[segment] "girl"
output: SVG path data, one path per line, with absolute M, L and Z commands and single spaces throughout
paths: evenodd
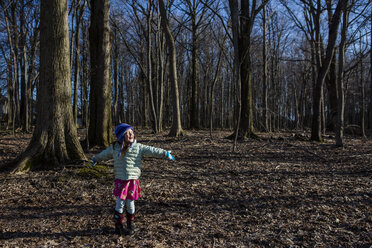
M 133 128 L 129 124 L 121 123 L 115 129 L 115 134 L 118 141 L 97 155 L 92 158 L 92 167 L 98 162 L 111 159 L 114 159 L 114 173 L 115 177 L 113 194 L 116 198 L 116 202 L 114 218 L 115 222 L 115 232 L 120 235 L 127 234 L 133 234 L 135 230 L 134 220 L 135 214 L 135 206 L 134 201 L 138 199 L 141 195 L 141 190 L 139 184 L 139 180 L 141 173 L 141 161 L 142 157 L 148 157 L 167 158 L 171 160 L 176 159 L 170 154 L 171 152 L 162 149 L 144 145 L 136 142 Z M 126 205 L 127 229 L 126 233 L 122 224 L 125 222 L 124 209 Z

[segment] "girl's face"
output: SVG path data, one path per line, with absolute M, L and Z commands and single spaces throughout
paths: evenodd
M 129 129 L 126 133 L 125 131 L 124 138 L 124 142 L 128 144 L 130 144 L 134 142 L 134 134 L 133 130 Z

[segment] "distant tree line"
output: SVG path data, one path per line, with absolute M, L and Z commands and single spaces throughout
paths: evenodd
M 169 128 L 172 136 L 184 135 L 184 129 L 211 129 L 228 129 L 232 131 L 232 138 L 256 137 L 257 132 L 273 132 L 285 129 L 300 130 L 311 129 L 311 140 L 320 141 L 327 130 L 335 132 L 337 145 L 343 146 L 343 133 L 347 130 L 366 136 L 368 130 L 372 130 L 372 79 L 371 67 L 372 59 L 372 9 L 370 0 L 321 0 L 315 1 L 295 0 L 291 1 L 283 0 L 170 0 L 128 0 L 66 0 L 62 1 L 51 1 L 49 8 L 62 8 L 59 13 L 67 15 L 68 56 L 69 73 L 60 76 L 68 77 L 70 92 L 57 92 L 50 106 L 58 105 L 67 100 L 71 103 L 72 125 L 60 129 L 76 129 L 77 125 L 87 128 L 86 146 L 107 145 L 111 142 L 111 127 L 121 122 L 128 122 L 135 126 L 151 127 L 155 134 Z M 56 78 L 46 78 L 45 73 L 54 73 L 58 66 L 43 68 L 41 40 L 43 1 L 31 0 L 2 0 L 0 14 L 0 92 L 8 98 L 6 125 L 8 129 L 29 131 L 39 122 L 33 119 L 35 108 L 39 121 L 43 106 L 36 105 L 41 102 L 42 93 L 51 95 L 51 91 L 43 91 L 42 87 L 59 87 Z M 52 32 L 52 27 L 46 27 L 43 32 Z M 70 160 L 66 157 L 55 161 Z M 43 46 L 52 46 L 51 41 Z

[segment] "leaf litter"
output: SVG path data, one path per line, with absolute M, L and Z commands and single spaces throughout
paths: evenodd
M 206 247 L 370 247 L 372 243 L 372 141 L 359 139 L 355 137 L 346 137 L 344 148 L 336 148 L 329 137 L 322 143 L 311 142 L 290 133 L 260 134 L 261 139 L 238 142 L 238 152 L 231 152 L 232 145 L 230 140 L 224 139 L 231 133 L 226 131 L 215 132 L 211 140 L 208 131 L 194 131 L 182 138 L 170 138 L 164 133 L 153 135 L 144 129 L 137 132 L 139 142 L 173 151 L 176 162 L 148 158 L 143 160 L 141 183 L 143 197 L 136 202 L 136 223 L 139 229 L 134 235 L 120 237 L 114 233 L 113 212 L 115 201 L 112 195 L 113 179 L 113 169 L 110 161 L 101 164 L 93 171 L 88 164 L 70 165 L 48 171 L 35 171 L 24 174 L 9 175 L 4 172 L 0 173 L 0 243 L 4 247 Z M 16 138 L 8 134 L 0 134 L 0 160 L 2 164 L 14 158 L 26 147 L 31 135 L 18 133 Z M 100 148 L 93 148 L 86 154 L 89 158 L 98 152 Z

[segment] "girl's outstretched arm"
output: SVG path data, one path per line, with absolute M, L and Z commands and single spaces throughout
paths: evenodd
M 144 157 L 150 157 L 163 158 L 167 158 L 171 160 L 174 160 L 174 156 L 170 155 L 171 151 L 167 151 L 163 149 L 150 146 L 145 145 L 141 145 L 141 150 Z
M 111 145 L 111 146 L 102 151 L 98 154 L 97 155 L 92 157 L 92 166 L 94 167 L 95 164 L 101 161 L 109 160 L 109 159 L 113 158 L 113 145 Z

